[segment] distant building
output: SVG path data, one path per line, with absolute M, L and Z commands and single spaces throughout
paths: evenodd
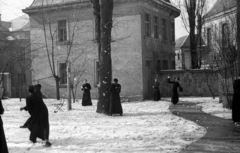
M 118 78 L 122 88 L 121 96 L 127 97 L 152 98 L 152 86 L 154 79 L 154 75 L 157 70 L 164 69 L 175 69 L 174 49 L 175 47 L 175 24 L 174 19 L 180 15 L 180 11 L 167 0 L 140 0 L 136 1 L 114 0 L 114 13 L 112 35 L 112 78 Z M 55 60 L 58 75 L 61 79 L 60 83 L 61 93 L 66 92 L 66 56 L 63 55 L 66 51 L 70 44 L 73 44 L 72 49 L 74 53 L 70 58 L 71 60 L 80 52 L 84 51 L 84 56 L 77 60 L 72 66 L 71 73 L 74 74 L 74 69 L 80 68 L 84 59 L 87 59 L 85 72 L 82 77 L 88 79 L 88 81 L 93 87 L 98 83 L 98 56 L 97 47 L 95 41 L 94 19 L 92 7 L 90 1 L 86 0 L 52 1 L 52 3 L 42 3 L 42 0 L 35 0 L 30 7 L 23 10 L 23 12 L 27 13 L 30 17 L 31 40 L 39 43 L 31 45 L 32 51 L 42 47 L 39 45 L 44 45 L 44 34 L 42 13 L 44 10 L 52 24 L 50 25 L 56 32 L 53 36 L 53 45 L 58 55 Z M 50 97 L 55 97 L 55 82 L 51 74 L 48 61 L 45 55 L 45 58 L 35 58 L 32 63 L 32 67 L 35 73 L 32 73 L 33 83 L 41 83 L 43 86 L 43 92 Z M 72 39 L 73 24 L 79 19 L 79 28 L 75 34 L 75 38 Z M 93 88 L 91 92 L 93 97 L 97 98 L 97 88 Z M 46 50 L 43 48 L 39 50 L 39 55 L 44 56 Z M 81 97 L 82 93 L 78 90 L 77 97 Z M 47 39 L 52 43 L 49 34 Z M 49 24 L 46 30 L 49 33 Z M 77 13 L 80 9 L 82 13 Z
M 209 47 L 211 51 L 209 55 L 210 60 L 214 61 L 222 59 L 220 56 L 224 56 L 223 53 L 228 51 L 227 50 L 226 48 L 236 48 L 236 17 L 237 5 L 235 0 L 217 0 L 213 6 L 206 14 L 204 17 L 204 32 L 203 36 L 206 41 L 205 41 L 207 46 Z
M 188 35 L 184 36 L 183 36 L 176 40 L 175 52 L 175 56 L 176 68 L 177 70 L 184 69 L 191 69 L 192 67 L 192 62 L 190 48 L 190 36 Z M 200 42 L 200 40 L 198 37 L 199 41 L 198 39 L 197 54 L 198 54 L 199 66 L 200 64 L 201 68 L 205 68 L 204 61 L 206 60 L 206 56 L 208 53 L 205 43 L 203 39 L 201 39 L 201 44 Z M 201 45 L 201 47 L 200 48 L 200 43 Z M 197 38 L 197 35 L 196 36 Z
M 1 21 L 1 28 L 0 33 L 1 41 L 0 48 L 1 46 L 0 59 L 0 73 L 3 73 L 4 78 L 2 82 L 1 88 L 3 89 L 3 96 L 12 98 L 21 97 L 26 97 L 28 94 L 26 90 L 27 86 L 32 83 L 31 77 L 31 73 L 30 68 L 31 66 L 30 41 L 29 20 L 27 16 L 28 15 L 24 15 L 8 22 Z

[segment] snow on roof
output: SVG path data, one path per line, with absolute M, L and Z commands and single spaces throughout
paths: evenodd
M 10 21 L 12 24 L 12 31 L 20 31 L 18 30 L 24 31 L 28 31 L 30 30 L 29 17 L 27 14 L 25 14 L 21 16 L 14 19 Z
M 237 0 L 217 0 L 211 9 L 206 13 L 205 17 L 209 17 L 211 16 L 222 12 L 237 6 L 236 1 Z

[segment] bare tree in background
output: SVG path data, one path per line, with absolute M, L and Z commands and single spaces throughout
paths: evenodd
M 182 11 L 181 15 L 182 21 L 186 30 L 189 32 L 190 38 L 190 45 L 191 59 L 191 63 L 192 69 L 199 69 L 201 66 L 201 62 L 199 62 L 199 60 L 201 61 L 201 55 L 198 55 L 198 45 L 202 46 L 201 38 L 202 32 L 202 26 L 204 23 L 203 16 L 206 10 L 207 5 L 207 1 L 205 0 L 182 0 L 184 1 L 179 0 L 178 3 L 179 7 Z M 196 29 L 197 31 L 197 36 L 196 33 Z M 196 24 L 197 22 L 197 26 Z

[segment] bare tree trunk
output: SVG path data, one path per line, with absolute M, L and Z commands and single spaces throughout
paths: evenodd
M 55 81 L 56 85 L 56 94 L 57 100 L 60 100 L 60 95 L 59 86 L 60 78 L 58 76 L 54 76 Z
M 188 11 L 189 22 L 190 34 L 190 48 L 192 64 L 192 69 L 196 69 L 198 64 L 197 55 L 197 50 L 196 50 L 197 48 L 195 42 L 196 42 L 195 33 L 195 29 L 196 25 L 195 21 L 196 17 L 195 10 L 196 12 L 196 0 L 189 0 L 189 4 L 188 7 L 189 7 L 187 11 Z
M 99 80 L 100 84 L 99 91 L 99 100 L 97 106 L 97 112 L 107 114 L 109 109 L 110 97 L 110 90 L 112 78 L 111 51 L 111 34 L 112 24 L 113 4 L 113 0 L 105 1 L 101 1 L 101 5 L 100 5 L 98 0 L 94 0 L 93 2 L 92 0 L 94 10 L 96 30 L 96 38 L 98 43 L 99 51 Z M 97 25 L 99 24 L 100 26 Z

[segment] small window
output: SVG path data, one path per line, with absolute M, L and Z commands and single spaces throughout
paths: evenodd
M 163 60 L 163 68 L 164 70 L 168 69 L 168 61 L 167 60 Z
M 166 19 L 162 19 L 162 27 L 163 39 L 166 40 L 167 40 L 167 32 Z
M 60 85 L 68 84 L 67 83 L 67 69 L 66 71 L 67 66 L 66 63 L 59 63 L 59 71 L 60 81 Z
M 67 21 L 65 20 L 59 20 L 58 23 L 58 41 L 61 42 L 67 41 Z
M 210 46 L 211 44 L 211 28 L 208 28 L 207 31 L 207 45 Z
M 172 38 L 172 42 L 175 42 L 175 27 L 174 23 L 171 23 L 171 32 Z
M 150 14 L 147 14 L 146 12 L 145 17 L 145 33 L 147 37 L 150 37 L 151 35 L 151 19 Z
M 25 48 L 21 48 L 21 50 L 19 52 L 19 61 L 25 61 Z
M 160 70 L 161 68 L 161 60 L 157 60 L 157 69 Z
M 152 66 L 152 60 L 146 60 L 146 67 L 151 68 Z
M 99 62 L 100 61 L 96 60 L 94 62 L 94 68 L 95 66 L 94 72 L 95 76 L 94 83 L 97 84 L 99 83 Z
M 175 61 L 172 61 L 172 69 L 175 69 Z
M 153 19 L 153 23 L 154 29 L 153 27 L 154 33 L 154 38 L 159 38 L 159 21 L 158 17 L 154 16 Z
M 180 53 L 177 53 L 178 60 L 180 60 Z

